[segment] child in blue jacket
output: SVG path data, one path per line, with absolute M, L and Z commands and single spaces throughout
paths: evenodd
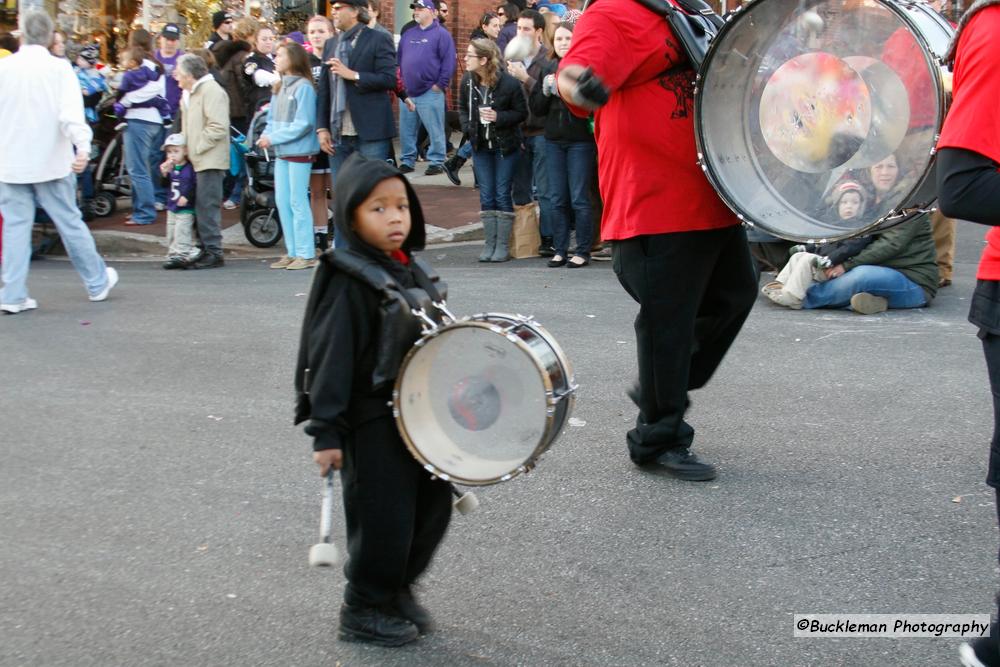
M 305 269 L 315 267 L 315 245 L 308 187 L 313 162 L 320 149 L 316 129 L 316 97 L 308 54 L 303 47 L 294 42 L 289 42 L 278 48 L 275 61 L 276 69 L 281 76 L 270 101 L 267 124 L 257 144 L 263 150 L 274 149 L 275 163 L 275 196 L 287 252 L 287 256 L 271 265 L 275 269 Z

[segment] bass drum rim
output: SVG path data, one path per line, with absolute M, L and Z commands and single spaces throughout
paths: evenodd
M 759 220 L 751 213 L 742 209 L 731 192 L 716 172 L 707 152 L 703 112 L 706 79 L 711 76 L 710 66 L 729 35 L 741 21 L 742 17 L 758 6 L 775 0 L 752 0 L 727 16 L 724 24 L 710 45 L 703 63 L 696 77 L 694 96 L 694 127 L 697 161 L 707 179 L 720 198 L 742 223 L 786 241 L 802 243 L 823 243 L 847 239 L 876 231 L 881 231 L 911 220 L 930 211 L 937 200 L 936 186 L 932 197 L 922 202 L 913 201 L 935 177 L 936 163 L 934 156 L 937 150 L 932 146 L 930 152 L 931 158 L 923 172 L 900 202 L 900 206 L 878 219 L 863 226 L 840 233 L 831 233 L 823 236 L 797 234 L 781 230 Z M 894 0 L 875 0 L 879 6 L 886 8 L 895 15 L 919 44 L 929 70 L 940 112 L 933 127 L 935 145 L 948 109 L 948 98 L 939 69 L 941 54 L 936 54 L 924 33 L 903 7 L 913 7 L 933 17 L 935 21 L 945 32 L 953 35 L 953 30 L 946 20 L 931 9 L 917 2 L 898 2 Z M 823 4 L 824 0 L 813 0 L 808 7 Z
M 538 330 L 542 326 L 528 318 L 500 313 L 486 313 L 472 316 L 443 326 L 421 337 L 404 358 L 394 385 L 392 407 L 397 429 L 407 449 L 423 468 L 432 475 L 445 481 L 457 483 L 466 486 L 489 486 L 504 482 L 533 469 L 538 460 L 550 447 L 567 421 L 575 401 L 575 388 L 570 370 L 566 368 L 565 355 L 546 329 L 544 335 Z M 526 326 L 551 349 L 567 380 L 569 386 L 568 393 L 555 404 L 549 403 L 546 407 L 542 436 L 528 457 L 515 469 L 497 477 L 486 479 L 473 479 L 441 470 L 420 451 L 405 423 L 400 399 L 405 372 L 416 355 L 423 349 L 428 341 L 455 329 L 471 327 L 487 330 L 496 335 L 502 336 L 530 360 L 541 378 L 547 397 L 554 397 L 554 389 L 551 375 L 534 354 L 527 343 L 512 333 L 502 334 L 498 322 Z M 559 429 L 555 428 L 557 414 L 560 418 Z M 567 406 L 559 413 L 563 403 Z

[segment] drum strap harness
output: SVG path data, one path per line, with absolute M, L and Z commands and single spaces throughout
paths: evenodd
M 406 354 L 419 336 L 434 331 L 443 324 L 456 320 L 446 306 L 447 287 L 430 265 L 415 256 L 408 267 L 418 287 L 404 289 L 386 270 L 371 259 L 349 249 L 336 249 L 323 254 L 315 276 L 306 311 L 296 375 L 296 388 L 298 396 L 297 423 L 309 417 L 308 395 L 311 383 L 307 340 L 315 313 L 334 271 L 342 271 L 382 295 L 380 307 L 380 328 L 377 344 L 376 365 L 372 378 L 372 387 L 376 388 L 394 380 Z
M 666 19 L 687 55 L 692 66 L 696 71 L 700 69 L 712 41 L 724 24 L 724 20 L 703 0 L 677 0 L 679 8 L 667 0 L 636 0 L 643 6 Z M 596 1 L 590 0 L 586 3 L 585 8 Z

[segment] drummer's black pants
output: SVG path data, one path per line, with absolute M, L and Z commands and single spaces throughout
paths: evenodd
M 705 385 L 717 368 L 740 330 L 756 299 L 757 281 L 744 229 L 738 225 L 722 229 L 641 236 L 613 243 L 613 267 L 622 286 L 641 306 L 634 324 L 637 342 L 639 377 L 639 391 L 633 396 L 639 408 L 638 424 L 626 435 L 630 457 L 637 464 L 651 462 L 668 449 L 692 445 L 694 430 L 684 419 L 688 403 L 688 391 Z
M 452 506 L 450 485 L 444 481 L 432 479 L 407 450 L 391 417 L 382 417 L 358 426 L 344 442 L 344 464 L 341 472 L 346 523 L 349 560 L 345 565 L 346 579 L 345 602 L 351 606 L 380 607 L 390 603 L 398 592 L 412 584 L 427 567 L 448 526 Z

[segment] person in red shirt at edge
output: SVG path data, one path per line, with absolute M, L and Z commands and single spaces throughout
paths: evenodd
M 1000 0 L 980 0 L 969 9 L 961 20 L 946 61 L 953 69 L 953 101 L 938 142 L 937 175 L 940 209 L 946 216 L 992 226 L 986 235 L 986 245 L 982 253 L 977 274 L 977 283 L 971 302 L 969 320 L 979 328 L 993 397 L 994 425 L 986 483 L 997 490 L 1000 517 L 1000 228 L 1000 108 L 997 104 L 1000 93 L 1000 40 L 995 39 L 1000 32 Z M 994 619 L 988 635 L 960 647 L 962 663 L 967 666 L 1000 666 L 1000 646 L 997 623 Z
M 559 66 L 558 92 L 575 114 L 584 116 L 594 109 L 600 189 L 604 204 L 602 238 L 613 243 L 613 267 L 623 288 L 641 305 L 635 324 L 639 376 L 637 389 L 628 393 L 640 409 L 636 427 L 628 432 L 627 441 L 631 461 L 645 469 L 692 481 L 714 480 L 716 469 L 690 451 L 695 429 L 685 420 L 689 391 L 705 386 L 739 332 L 755 301 L 757 281 L 744 229 L 708 183 L 697 163 L 693 117 L 693 82 L 696 74 L 666 21 L 634 0 L 601 0 L 589 6 L 576 25 L 572 46 Z

